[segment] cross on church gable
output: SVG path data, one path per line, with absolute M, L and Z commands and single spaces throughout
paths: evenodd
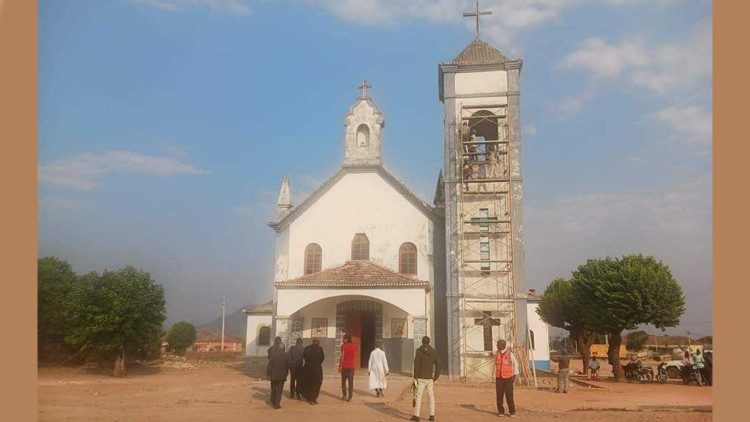
M 484 350 L 487 351 L 493 351 L 492 336 L 492 326 L 501 326 L 501 321 L 497 319 L 492 319 L 492 313 L 488 311 L 482 311 L 483 317 L 478 319 L 474 320 L 475 324 L 483 326 Z
M 463 14 L 463 17 L 475 17 L 476 21 L 475 27 L 476 33 L 476 38 L 479 38 L 480 16 L 483 15 L 488 15 L 492 14 L 492 11 L 481 11 L 480 13 L 479 6 L 479 0 L 476 0 L 476 7 L 475 12 L 468 12 Z
M 361 93 L 360 98 L 364 99 L 368 99 L 368 95 L 367 90 L 373 87 L 365 80 L 363 81 L 362 81 L 358 87 L 362 92 Z

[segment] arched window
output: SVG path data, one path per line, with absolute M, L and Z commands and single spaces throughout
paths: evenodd
M 400 246 L 399 251 L 399 272 L 403 274 L 408 274 L 417 275 L 417 248 L 413 243 L 409 242 L 405 242 Z
M 485 110 L 481 110 L 474 113 L 469 120 L 470 131 L 478 137 L 483 137 L 485 141 L 498 141 L 498 117 L 490 111 Z
M 258 346 L 269 346 L 270 344 L 270 338 L 271 334 L 269 326 L 261 326 L 258 331 L 258 333 L 257 342 Z
M 320 246 L 315 243 L 311 243 L 306 246 L 305 251 L 304 270 L 304 274 L 311 274 L 319 272 L 322 270 L 322 250 Z
M 365 123 L 358 126 L 356 134 L 357 146 L 364 147 L 369 146 L 370 132 L 369 128 Z
M 352 244 L 352 249 L 351 260 L 369 260 L 369 241 L 367 237 L 364 233 L 357 233 L 354 237 Z
M 535 350 L 535 339 L 533 330 L 529 330 L 530 336 L 531 349 L 534 350 Z

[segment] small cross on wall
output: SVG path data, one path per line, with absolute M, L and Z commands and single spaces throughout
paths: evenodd
M 501 321 L 497 319 L 492 318 L 492 313 L 488 311 L 482 311 L 483 317 L 478 319 L 473 320 L 477 326 L 478 325 L 483 326 L 484 351 L 493 351 L 492 336 L 492 326 L 501 326 Z

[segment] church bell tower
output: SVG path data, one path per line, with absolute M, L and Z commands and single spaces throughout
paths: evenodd
M 504 339 L 515 351 L 520 364 L 525 361 L 522 348 L 527 344 L 525 302 L 516 293 L 524 293 L 523 192 L 522 188 L 519 79 L 522 60 L 509 58 L 479 37 L 479 16 L 492 12 L 480 12 L 478 5 L 476 12 L 463 15 L 477 18 L 477 36 L 453 60 L 439 65 L 439 98 L 444 106 L 444 140 L 447 303 L 447 332 L 448 371 L 451 377 L 459 380 L 490 379 L 494 376 L 492 355 L 497 340 Z

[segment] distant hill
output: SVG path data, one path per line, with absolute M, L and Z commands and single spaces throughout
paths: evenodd
M 248 307 L 243 307 L 231 313 L 227 313 L 225 321 L 225 334 L 242 338 L 244 340 L 246 336 L 246 316 L 242 310 Z M 221 315 L 219 317 L 203 325 L 196 326 L 196 330 L 199 332 L 221 333 Z

